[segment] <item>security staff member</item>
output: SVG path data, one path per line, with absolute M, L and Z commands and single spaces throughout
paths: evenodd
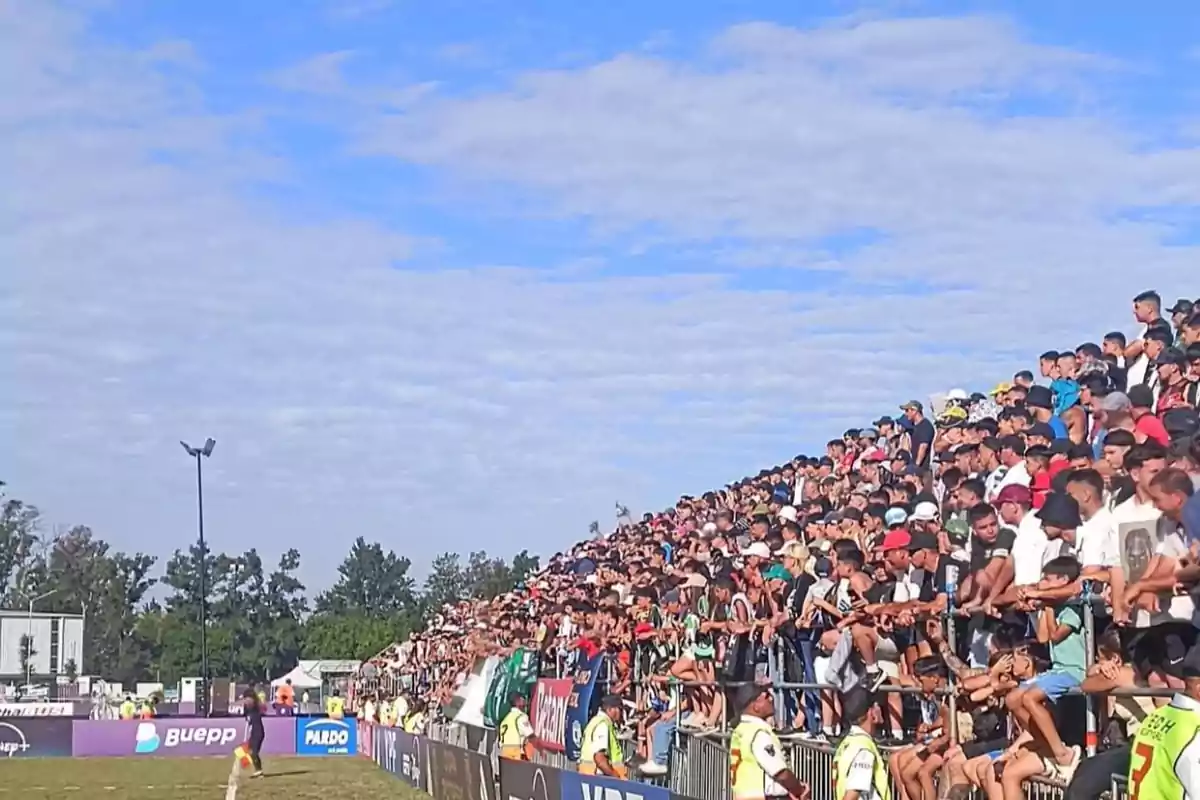
M 619 696 L 610 695 L 603 698 L 600 710 L 587 725 L 584 731 L 578 772 L 587 775 L 604 775 L 624 780 L 627 776 L 622 748 L 616 732 L 616 724 L 620 722 L 623 712 L 622 702 Z
M 390 727 L 395 727 L 398 718 L 397 714 L 398 702 L 395 698 L 390 701 L 385 697 L 380 700 L 379 720 L 381 724 Z
M 511 709 L 498 727 L 498 732 L 501 757 L 516 760 L 532 761 L 534 753 L 533 742 L 534 730 L 525 709 L 527 702 L 522 694 L 512 694 L 511 699 Z
M 119 713 L 121 720 L 132 720 L 137 710 L 137 708 L 131 696 L 127 695 L 125 699 L 120 706 Z
M 1200 800 L 1200 646 L 1193 646 L 1186 655 L 1182 666 L 1185 683 L 1184 691 L 1173 696 L 1170 703 L 1155 710 L 1142 721 L 1134 737 L 1128 775 L 1129 800 Z
M 863 687 L 856 687 L 841 696 L 844 719 L 851 723 L 849 731 L 839 744 L 834 754 L 834 800 L 891 800 L 888 772 L 885 760 L 880 756 L 873 737 L 876 729 L 881 721 L 879 705 L 872 693 Z
M 154 718 L 154 698 L 151 696 L 142 701 L 139 712 L 140 718 L 146 720 Z
M 331 695 L 326 702 L 326 713 L 329 718 L 339 720 L 344 718 L 344 700 L 341 698 L 338 690 L 334 689 Z
M 740 720 L 732 734 L 730 742 L 730 776 L 733 800 L 761 800 L 792 797 L 796 800 L 808 800 L 810 793 L 808 785 L 802 782 L 791 772 L 783 755 L 782 746 L 770 721 L 774 715 L 774 701 L 770 687 L 751 685 L 743 687 L 736 696 L 737 706 L 742 709 Z
M 406 732 L 414 734 L 421 733 L 425 724 L 424 703 L 420 700 L 414 700 L 410 712 L 405 718 L 403 727 Z
M 393 714 L 394 718 L 393 727 L 402 726 L 409 713 L 409 705 L 408 701 L 402 693 L 393 700 Z

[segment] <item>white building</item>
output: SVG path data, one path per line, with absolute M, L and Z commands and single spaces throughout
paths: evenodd
M 24 670 L 21 657 L 23 637 L 29 635 L 32 645 L 32 655 L 29 661 L 30 671 L 34 678 L 66 674 L 68 662 L 74 661 L 76 673 L 82 673 L 84 620 L 80 615 L 35 612 L 31 616 L 27 610 L 0 610 L 0 679 L 24 678 Z

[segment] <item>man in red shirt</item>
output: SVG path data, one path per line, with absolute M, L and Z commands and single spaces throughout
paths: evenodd
M 1129 388 L 1127 393 L 1131 406 L 1131 414 L 1134 424 L 1134 435 L 1137 442 L 1142 443 L 1149 439 L 1155 441 L 1164 446 L 1168 446 L 1170 442 L 1169 437 L 1162 422 L 1152 411 L 1155 404 L 1152 390 L 1144 384 L 1139 384 Z

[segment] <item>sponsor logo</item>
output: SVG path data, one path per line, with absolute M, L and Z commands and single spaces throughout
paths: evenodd
M 12 724 L 0 722 L 0 754 L 10 758 L 19 753 L 26 753 L 31 747 L 22 730 Z
M 644 795 L 636 792 L 626 791 L 608 786 L 594 785 L 581 781 L 581 800 L 644 800 Z
M 206 747 L 224 747 L 234 742 L 238 735 L 237 728 L 229 726 L 222 727 L 168 728 L 165 733 L 165 737 L 160 737 L 157 726 L 152 722 L 144 722 L 139 724 L 136 730 L 134 752 L 138 754 L 148 754 L 156 752 L 161 748 L 168 749 L 191 744 Z
M 355 731 L 350 724 L 342 720 L 322 719 L 305 721 L 297 744 L 299 752 L 309 754 L 348 755 L 357 750 L 357 737 L 353 735 Z M 377 739 L 372 742 L 372 750 L 377 753 L 381 743 Z
M 567 679 L 542 679 L 537 683 L 533 721 L 535 737 L 545 749 L 562 752 L 565 740 L 567 712 L 571 689 L 571 681 Z

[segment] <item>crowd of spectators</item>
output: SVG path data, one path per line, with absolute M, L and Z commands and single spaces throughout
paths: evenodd
M 922 694 L 882 693 L 882 736 L 898 745 L 889 766 L 908 800 L 932 796 L 933 775 L 944 770 L 955 786 L 979 785 L 992 799 L 1021 797 L 1021 782 L 1038 774 L 1068 780 L 1079 764 L 1081 735 L 1062 712 L 1083 693 L 1126 687 L 1180 687 L 1186 653 L 1196 641 L 1200 527 L 1200 306 L 1182 299 L 1166 310 L 1156 292 L 1136 296 L 1132 310 L 1142 330 L 1131 340 L 1119 332 L 1038 358 L 1037 372 L 1021 371 L 982 393 L 953 389 L 926 402 L 913 400 L 827 443 L 822 454 L 805 454 L 713 491 L 681 498 L 673 507 L 557 554 L 514 593 L 448 607 L 426 632 L 381 654 L 373 666 L 399 680 L 404 695 L 433 709 L 448 702 L 478 657 L 526 647 L 541 651 L 543 673 L 565 675 L 579 658 L 607 652 L 613 667 L 608 691 L 628 699 L 628 735 L 636 739 L 644 773 L 665 772 L 665 755 L 654 741 L 665 726 L 715 733 L 740 713 L 729 688 L 770 676 L 789 684 L 920 687 Z M 837 737 L 841 724 L 836 690 L 792 688 L 780 691 L 776 726 L 785 734 L 817 741 Z M 1158 698 L 1099 699 L 1101 746 L 1116 751 Z M 948 712 L 948 686 L 955 695 L 955 719 Z

